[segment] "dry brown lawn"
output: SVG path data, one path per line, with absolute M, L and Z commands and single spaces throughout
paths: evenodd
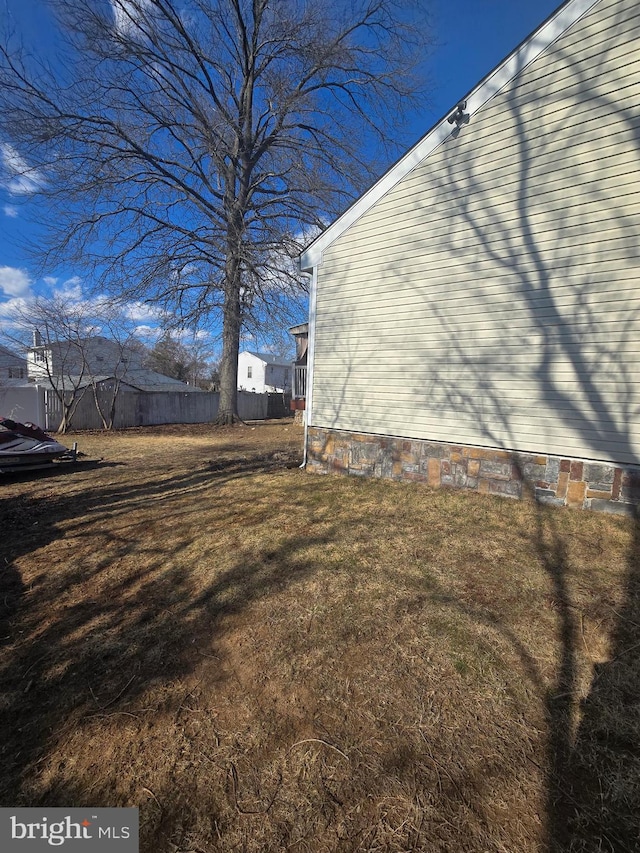
M 411 485 L 311 475 L 299 469 L 303 431 L 288 421 L 236 428 L 170 427 L 76 436 L 82 451 L 104 462 L 76 471 L 0 484 L 1 541 L 0 644 L 2 683 L 0 752 L 1 805 L 140 806 L 142 852 L 203 851 L 510 851 L 631 851 L 639 849 L 640 631 L 638 533 L 632 520 Z

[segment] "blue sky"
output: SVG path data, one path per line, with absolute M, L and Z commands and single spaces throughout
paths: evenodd
M 417 116 L 414 127 L 417 138 L 452 107 L 490 71 L 510 53 L 560 5 L 560 0 L 431 0 L 435 41 L 434 53 L 428 65 L 432 109 L 423 127 L 423 116 Z
M 435 46 L 427 63 L 429 106 L 426 111 L 414 115 L 409 128 L 410 138 L 418 139 L 558 7 L 556 0 L 430 0 Z M 5 170 L 0 172 L 0 319 L 8 300 L 36 293 L 46 294 L 56 290 L 66 292 L 73 298 L 80 298 L 83 289 L 82 271 L 71 268 L 64 270 L 52 270 L 40 279 L 36 279 L 28 257 L 20 246 L 22 240 L 35 235 L 27 220 L 29 207 L 37 204 L 37 174 L 31 184 L 13 179 L 7 171 L 8 152 L 0 139 L 0 155 L 4 160 Z M 42 0 L 0 0 L 0 17 L 14 22 L 26 41 L 34 50 L 47 51 L 51 28 Z

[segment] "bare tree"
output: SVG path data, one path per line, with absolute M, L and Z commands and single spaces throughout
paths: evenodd
M 105 300 L 96 303 L 74 302 L 59 294 L 49 299 L 40 297 L 16 304 L 2 335 L 27 354 L 30 378 L 46 380 L 58 404 L 61 416 L 57 431 L 63 433 L 71 428 L 74 415 L 82 399 L 91 390 L 96 408 L 105 429 L 112 429 L 114 421 L 117 397 L 128 372 L 134 340 L 130 324 L 117 307 Z
M 101 331 L 108 334 L 108 341 L 111 357 L 108 367 L 109 376 L 101 380 L 100 364 L 89 361 L 91 387 L 95 405 L 105 430 L 113 429 L 116 413 L 117 400 L 123 383 L 127 377 L 132 361 L 141 363 L 140 342 L 135 338 L 130 324 L 117 305 L 103 301 L 100 322 Z
M 49 299 L 38 298 L 16 306 L 10 321 L 10 326 L 4 333 L 6 338 L 27 352 L 30 376 L 47 380 L 59 406 L 61 417 L 57 432 L 64 433 L 70 428 L 74 413 L 90 385 L 85 342 L 88 328 L 88 317 L 83 306 L 73 306 L 60 297 Z
M 146 366 L 162 374 L 198 387 L 205 381 L 205 376 L 211 372 L 212 364 L 215 360 L 215 354 L 208 339 L 194 335 L 192 340 L 182 341 L 175 338 L 170 331 L 166 331 L 163 335 L 147 353 L 145 360 Z
M 0 57 L 0 133 L 28 165 L 46 178 L 39 186 L 48 203 L 49 240 L 45 263 L 74 259 L 92 267 L 96 279 L 126 281 L 128 295 L 159 302 L 191 322 L 204 314 L 216 317 L 222 332 L 220 422 L 231 423 L 236 415 L 237 358 L 241 331 L 302 285 L 291 263 L 311 229 L 319 229 L 361 191 L 381 165 L 373 155 L 390 156 L 384 140 L 404 142 L 399 132 L 403 113 L 416 102 L 416 69 L 425 53 L 428 29 L 412 0 L 353 0 L 326 5 L 297 0 L 186 0 L 177 6 L 170 0 L 112 0 L 108 5 L 86 0 L 52 0 L 64 42 L 65 60 L 45 67 L 18 47 L 16 37 L 8 37 Z
M 216 372 L 219 359 L 216 351 L 208 337 L 194 335 L 192 339 L 182 343 L 189 355 L 187 381 L 191 384 L 204 390 L 210 390 L 212 379 Z

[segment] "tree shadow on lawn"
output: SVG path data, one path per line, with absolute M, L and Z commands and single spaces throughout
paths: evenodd
M 571 532 L 563 524 L 567 512 L 538 502 L 529 494 L 535 508 L 535 525 L 531 532 L 531 546 L 550 585 L 550 606 L 555 610 L 557 657 L 553 682 L 547 687 L 539 666 L 520 638 L 499 620 L 488 620 L 514 649 L 532 686 L 544 700 L 547 737 L 547 790 L 546 794 L 547 842 L 549 853 L 630 853 L 640 849 L 640 611 L 640 506 L 625 508 L 633 515 L 630 541 L 624 567 L 621 603 L 616 610 L 604 600 L 586 607 L 577 597 L 581 571 L 598 573 L 599 545 L 594 542 L 591 564 L 577 566 L 570 556 Z M 609 624 L 608 660 L 594 664 L 585 634 L 585 621 Z M 586 695 L 581 680 L 585 666 L 594 672 Z M 481 622 L 488 619 L 481 611 L 467 609 L 466 614 Z M 638 484 L 631 487 L 632 497 L 640 498 Z
M 210 578 L 200 579 L 167 561 L 190 544 L 178 536 L 171 552 L 163 545 L 162 528 L 181 518 L 186 526 L 197 525 L 200 501 L 216 508 L 216 522 L 222 525 L 239 511 L 216 487 L 287 467 L 293 460 L 275 453 L 214 463 L 157 482 L 147 473 L 147 481 L 130 486 L 118 482 L 48 499 L 25 496 L 0 500 L 0 515 L 5 535 L 1 550 L 0 644 L 5 656 L 0 672 L 6 696 L 0 709 L 1 802 L 5 805 L 127 805 L 152 799 L 139 773 L 114 788 L 97 755 L 95 785 L 86 789 L 73 772 L 49 774 L 53 780 L 34 791 L 32 785 L 58 743 L 74 731 L 88 734 L 114 717 L 121 721 L 159 710 L 138 707 L 152 688 L 190 679 L 207 656 L 207 683 L 222 686 L 231 672 L 219 640 L 228 618 L 243 613 L 251 604 L 312 576 L 316 567 L 300 551 L 329 543 L 340 536 L 341 517 L 318 532 L 286 537 L 257 553 L 235 555 L 224 572 L 216 569 L 216 553 L 199 555 Z M 627 596 L 618 615 L 610 661 L 598 667 L 577 733 L 570 724 L 576 713 L 576 657 L 581 644 L 580 627 L 566 581 L 570 568 L 555 509 L 537 507 L 538 528 L 531 531 L 531 543 L 552 585 L 556 607 L 560 656 L 553 688 L 547 690 L 533 654 L 491 607 L 467 607 L 464 615 L 500 634 L 520 658 L 525 674 L 546 706 L 549 731 L 549 840 L 553 851 L 633 850 L 637 817 L 639 670 L 637 650 L 640 621 L 638 524 L 629 558 Z M 198 804 L 181 802 L 188 794 L 176 789 L 165 793 L 172 803 L 146 833 L 158 845 L 175 829 L 176 813 L 193 814 Z M 55 542 L 61 561 L 86 547 L 86 559 L 59 570 L 39 566 L 36 552 Z M 463 605 L 432 581 L 427 588 L 415 578 L 416 594 L 460 611 Z M 38 567 L 26 584 L 14 563 L 32 553 Z M 138 550 L 140 526 L 158 517 L 158 534 Z M 295 501 L 299 482 L 290 481 L 277 492 L 282 504 Z M 168 691 L 164 711 L 180 716 L 180 699 Z M 129 558 L 127 574 L 118 574 L 118 561 Z M 148 511 L 142 522 L 133 518 L 140 508 Z M 253 513 L 250 497 L 244 510 Z
M 589 567 L 597 571 L 597 548 L 592 567 L 573 566 L 569 554 L 569 533 L 563 531 L 559 513 L 569 512 L 537 504 L 530 543 L 550 584 L 549 606 L 554 610 L 557 635 L 557 661 L 551 685 L 546 680 L 534 654 L 494 608 L 477 607 L 436 592 L 434 597 L 448 607 L 501 636 L 518 657 L 525 677 L 544 703 L 547 737 L 546 756 L 527 756 L 539 771 L 546 764 L 547 849 L 552 853 L 631 853 L 640 849 L 640 614 L 640 520 L 636 511 L 626 565 L 622 602 L 618 610 L 593 602 L 594 610 L 582 611 L 583 605 L 575 597 L 576 572 Z M 590 622 L 603 621 L 612 625 L 608 661 L 593 665 L 593 676 L 586 697 L 581 685 L 581 668 L 592 663 L 585 633 L 585 616 Z
M 562 651 L 562 658 L 555 690 L 548 695 L 547 712 L 550 734 L 549 750 L 550 768 L 548 805 L 550 848 L 553 853 L 625 853 L 640 849 L 640 631 L 640 521 L 636 513 L 633 537 L 628 556 L 624 595 L 620 607 L 612 613 L 615 620 L 607 662 L 596 663 L 588 695 L 579 703 L 576 688 L 576 651 L 581 641 L 577 613 L 563 583 L 565 573 L 560 551 L 555 551 L 561 558 L 550 565 L 557 592 Z M 576 729 L 571 724 L 579 710 L 580 718 Z
M 640 521 L 636 510 L 625 570 L 625 582 L 619 611 L 604 605 L 611 613 L 584 612 L 572 589 L 576 579 L 576 570 L 591 568 L 597 570 L 597 546 L 593 553 L 594 566 L 571 567 L 568 533 L 563 534 L 557 510 L 537 504 L 537 524 L 532 541 L 551 587 L 551 603 L 556 613 L 558 656 L 554 683 L 543 691 L 548 734 L 547 755 L 548 774 L 547 811 L 548 848 L 551 853 L 629 853 L 639 849 L 640 826 L 640 656 Z M 613 625 L 607 662 L 593 664 L 593 676 L 586 697 L 581 687 L 580 668 L 593 663 L 585 634 L 585 616 L 591 623 L 598 619 Z M 527 660 L 526 651 L 518 649 L 526 669 L 540 689 L 543 683 L 532 660 Z
M 197 526 L 198 496 L 219 505 L 222 519 L 235 515 L 215 489 L 233 480 L 285 467 L 287 462 L 269 455 L 205 470 L 183 473 L 157 484 L 151 480 L 139 485 L 110 484 L 75 494 L 59 494 L 50 499 L 25 496 L 0 499 L 0 516 L 3 532 L 0 580 L 0 647 L 4 650 L 0 672 L 4 693 L 0 713 L 0 759 L 3 768 L 0 796 L 3 806 L 99 804 L 84 792 L 52 789 L 35 801 L 25 784 L 59 738 L 90 719 L 126 713 L 150 686 L 184 678 L 202 661 L 200 647 L 209 648 L 219 629 L 220 621 L 245 609 L 251 602 L 268 595 L 283 583 L 301 579 L 314 568 L 296 559 L 297 551 L 315 540 L 290 538 L 271 550 L 263 565 L 253 565 L 239 555 L 225 572 L 215 571 L 216 554 L 202 554 L 203 563 L 211 565 L 211 580 L 197 585 L 192 574 L 166 562 L 184 545 L 179 539 L 172 553 L 163 545 L 161 528 L 172 523 L 172 509 L 187 495 L 195 502 L 193 524 Z M 136 537 L 140 527 L 129 523 L 130 514 L 157 504 L 160 528 L 156 546 L 146 544 L 135 571 L 117 572 L 118 561 L 138 554 Z M 38 569 L 25 584 L 15 561 L 55 542 L 60 554 L 58 566 Z M 65 552 L 71 557 L 84 545 L 86 557 L 72 567 L 63 565 Z M 222 659 L 217 659 L 218 678 L 225 678 Z M 116 516 L 116 522 L 103 531 L 103 522 Z M 294 499 L 284 492 L 281 500 Z M 129 805 L 110 801 L 104 805 Z

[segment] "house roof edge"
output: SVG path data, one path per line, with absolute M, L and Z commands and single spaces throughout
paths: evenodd
M 309 272 L 321 264 L 323 252 L 329 246 L 361 217 L 383 196 L 448 138 L 455 129 L 447 120 L 458 105 L 466 101 L 465 113 L 471 116 L 479 110 L 582 17 L 602 0 L 566 0 L 466 95 L 459 99 L 451 109 L 366 191 L 299 255 L 299 267 L 302 272 Z

